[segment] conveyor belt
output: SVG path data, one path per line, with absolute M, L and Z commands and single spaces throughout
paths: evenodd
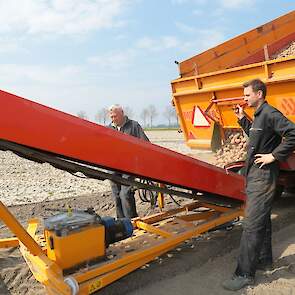
M 203 193 L 212 194 L 243 201 L 245 197 L 244 192 L 244 177 L 233 173 L 228 173 L 223 169 L 214 166 L 192 158 L 113 130 L 39 104 L 0 90 L 0 104 L 5 107 L 0 108 L 0 139 L 7 142 L 14 143 L 37 151 L 82 164 L 112 170 L 182 188 Z

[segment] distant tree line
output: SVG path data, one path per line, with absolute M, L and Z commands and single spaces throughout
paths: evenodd
M 142 109 L 142 111 L 138 114 L 142 124 L 144 128 L 163 127 L 178 127 L 178 120 L 177 115 L 175 109 L 172 105 L 167 105 L 161 113 L 159 111 L 152 103 Z M 95 121 L 100 124 L 105 125 L 109 122 L 108 109 L 104 107 L 99 109 L 95 115 Z M 123 106 L 124 112 L 130 119 L 137 119 L 134 112 L 132 108 L 128 106 Z M 86 112 L 81 110 L 77 114 L 77 116 L 83 119 L 88 119 Z M 155 119 L 161 117 L 165 120 L 159 120 L 161 123 L 156 126 L 155 123 Z

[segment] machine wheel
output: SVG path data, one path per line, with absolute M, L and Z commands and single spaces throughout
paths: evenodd
M 280 184 L 278 184 L 276 188 L 275 199 L 277 199 L 281 197 L 282 197 L 282 195 L 284 191 L 284 186 Z

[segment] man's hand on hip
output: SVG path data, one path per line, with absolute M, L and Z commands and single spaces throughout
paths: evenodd
M 255 164 L 262 164 L 258 167 L 261 168 L 265 165 L 269 164 L 275 161 L 275 160 L 274 156 L 270 153 L 268 154 L 256 154 L 255 157 L 256 159 L 254 161 Z

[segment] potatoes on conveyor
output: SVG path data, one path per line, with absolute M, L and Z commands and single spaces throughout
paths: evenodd
M 247 149 L 247 136 L 245 135 L 240 131 L 229 131 L 227 132 L 226 133 L 226 139 L 224 142 L 223 146 L 216 152 L 215 157 L 216 158 L 215 165 L 223 168 L 226 165 L 233 162 L 239 161 L 243 161 L 246 159 Z

